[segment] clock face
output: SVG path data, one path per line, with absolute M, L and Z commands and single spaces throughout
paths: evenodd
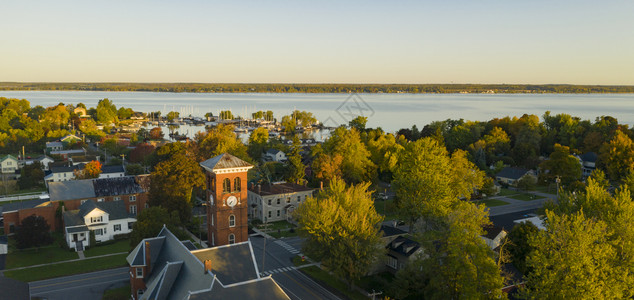
M 226 202 L 228 206 L 233 207 L 237 204 L 237 198 L 235 196 L 231 196 L 227 198 Z

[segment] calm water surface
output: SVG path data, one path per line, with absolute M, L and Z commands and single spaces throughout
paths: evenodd
M 594 120 L 597 116 L 610 115 L 627 124 L 634 125 L 634 94 L 437 94 L 280 94 L 249 93 L 245 94 L 229 93 L 166 93 L 144 92 L 60 91 L 0 91 L 0 97 L 27 99 L 33 105 L 51 106 L 60 102 L 75 104 L 82 102 L 88 107 L 95 107 L 100 99 L 109 98 L 118 107 L 122 106 L 145 112 L 161 111 L 163 115 L 170 111 L 178 111 L 183 116 L 203 116 L 207 111 L 217 115 L 220 110 L 231 109 L 235 115 L 247 116 L 258 110 L 272 110 L 278 119 L 295 109 L 310 111 L 321 121 L 330 126 L 346 123 L 356 115 L 368 116 L 368 127 L 380 127 L 390 132 L 416 124 L 420 128 L 433 121 L 444 120 L 449 118 L 482 121 L 505 116 L 520 116 L 525 113 L 541 116 L 549 109 L 553 114 L 566 113 L 586 119 Z

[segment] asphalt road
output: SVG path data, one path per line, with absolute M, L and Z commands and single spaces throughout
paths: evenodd
M 129 270 L 127 266 L 120 268 L 68 276 L 33 282 L 29 284 L 32 297 L 44 297 L 50 300 L 64 300 L 101 299 L 105 290 L 124 286 L 129 283 Z
M 291 299 L 295 300 L 316 299 L 341 299 L 320 285 L 310 278 L 299 271 L 293 268 L 292 258 L 295 257 L 301 248 L 302 239 L 298 238 L 287 238 L 275 240 L 270 239 L 266 239 L 260 236 L 251 236 L 250 240 L 252 244 L 259 271 L 266 275 L 270 274 Z

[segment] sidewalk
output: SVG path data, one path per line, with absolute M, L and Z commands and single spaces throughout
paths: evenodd
M 69 260 L 55 262 L 43 264 L 29 266 L 10 269 L 2 270 L 2 272 L 7 271 L 19 270 L 38 267 L 45 266 L 61 264 L 65 263 L 78 261 L 83 260 L 88 260 L 98 258 L 111 256 L 123 254 L 127 254 L 129 252 L 121 252 L 117 253 L 114 253 L 97 256 L 82 258 L 80 258 Z

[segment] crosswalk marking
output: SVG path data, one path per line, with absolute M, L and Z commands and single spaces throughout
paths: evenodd
M 299 254 L 300 252 L 300 251 L 296 249 L 292 246 L 283 241 L 279 240 L 275 240 L 275 243 L 279 245 L 288 251 L 293 254 Z
M 295 267 L 282 267 L 280 268 L 279 268 L 272 270 L 265 271 L 260 273 L 260 276 L 266 276 L 274 274 L 287 272 L 298 269 Z

